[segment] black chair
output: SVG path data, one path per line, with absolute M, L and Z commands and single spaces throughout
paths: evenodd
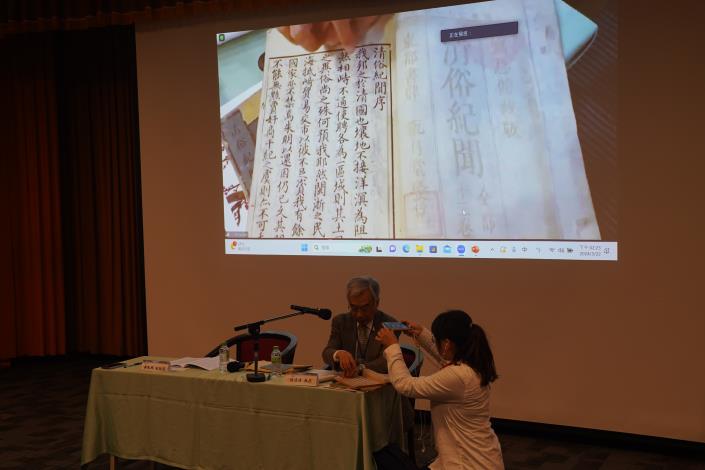
M 414 377 L 418 377 L 423 363 L 423 354 L 420 348 L 406 344 L 400 344 L 402 355 L 411 375 Z M 414 428 L 413 424 L 407 432 L 407 444 L 409 456 L 415 463 L 416 460 L 415 456 L 414 435 Z M 412 412 L 415 416 L 415 399 L 408 398 Z
M 279 346 L 281 353 L 283 364 L 293 364 L 295 352 L 297 344 L 297 337 L 291 333 L 283 331 L 261 331 L 259 337 L 259 359 L 269 361 L 271 357 L 271 352 L 274 346 Z M 254 360 L 254 338 L 248 333 L 244 333 L 230 338 L 225 342 L 230 349 L 234 345 L 236 349 L 235 359 L 242 362 L 249 362 Z M 218 355 L 220 345 L 207 354 L 206 357 L 214 357 Z
M 400 344 L 400 346 L 405 363 L 410 372 L 411 376 L 418 377 L 423 363 L 423 354 L 420 348 L 406 344 Z

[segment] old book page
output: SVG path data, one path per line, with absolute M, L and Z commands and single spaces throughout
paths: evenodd
M 338 50 L 309 53 L 287 42 L 275 28 L 268 32 L 265 68 L 251 197 L 249 237 L 265 238 L 393 238 L 393 219 L 391 187 L 391 44 L 379 42 L 367 42 L 351 51 Z
M 519 239 L 600 239 L 580 151 L 560 41 L 557 17 L 553 0 L 496 0 L 487 2 L 397 14 L 395 18 L 396 43 L 394 91 L 396 234 L 398 238 Z M 517 21 L 518 33 L 484 38 L 441 42 L 440 32 L 444 30 L 502 24 Z

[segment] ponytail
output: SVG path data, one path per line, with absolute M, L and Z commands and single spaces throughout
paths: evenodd
M 459 310 L 451 310 L 438 315 L 432 325 L 432 332 L 437 341 L 448 339 L 452 341 L 456 347 L 453 361 L 457 363 L 462 362 L 471 367 L 481 377 L 481 386 L 487 386 L 498 378 L 491 349 L 488 340 L 484 331 L 479 325 L 474 323 L 468 314 Z

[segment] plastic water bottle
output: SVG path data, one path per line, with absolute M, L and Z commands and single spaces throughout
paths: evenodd
M 227 365 L 229 361 L 229 348 L 225 342 L 220 345 L 219 351 L 219 370 L 222 374 L 227 371 Z
M 278 346 L 274 346 L 272 351 L 270 361 L 271 359 L 271 364 L 272 374 L 276 376 L 282 375 L 282 360 L 281 353 Z

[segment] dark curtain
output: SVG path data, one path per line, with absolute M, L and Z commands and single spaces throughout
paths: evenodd
M 53 34 L 24 37 L 15 37 L 0 41 L 0 111 L 2 118 L 0 148 L 0 184 L 2 188 L 0 215 L 2 222 L 0 252 L 2 256 L 0 268 L 0 358 L 8 358 L 20 355 L 52 355 L 65 353 L 65 323 L 59 171 L 60 162 L 56 114 L 56 91 Z
M 138 119 L 134 27 L 127 26 L 72 32 L 60 35 L 57 80 L 59 84 L 59 107 L 62 199 L 67 332 L 68 350 L 123 355 L 133 355 L 146 352 L 145 304 L 142 247 Z
M 2 240 L 2 278 L 0 334 L 0 358 L 80 352 L 135 356 L 146 352 L 146 330 L 139 171 L 139 150 L 134 32 L 131 25 L 94 30 L 13 35 L 0 40 L 3 63 L 11 64 L 2 71 L 3 121 L 12 123 L 4 131 L 2 146 L 2 183 L 6 191 L 0 215 L 11 227 Z

